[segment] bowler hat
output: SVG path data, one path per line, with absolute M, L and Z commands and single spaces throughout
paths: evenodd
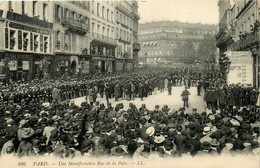
M 102 137 L 98 140 L 98 144 L 102 146 L 105 146 L 107 143 L 107 139 L 104 135 L 104 137 Z
M 5 136 L 6 134 L 6 129 L 0 129 L 0 136 Z
M 92 144 L 93 144 L 91 140 L 87 139 L 88 140 L 84 140 L 81 145 L 81 148 L 80 148 L 82 152 L 84 152 L 90 148 Z
M 41 145 L 41 141 L 38 139 L 33 139 L 32 142 L 33 147 L 39 147 Z
M 194 148 L 194 146 L 192 144 L 188 143 L 184 143 L 181 148 L 183 153 L 187 153 L 192 151 Z
M 211 143 L 209 142 L 204 141 L 202 144 L 202 148 L 206 150 L 210 150 L 211 148 Z
M 165 149 L 167 150 L 171 150 L 173 147 L 173 142 L 171 140 L 167 139 L 165 139 L 164 144 Z
M 58 139 L 59 135 L 60 135 L 58 130 L 56 129 L 55 129 L 51 131 L 51 134 L 49 139 L 51 140 L 49 141 L 56 141 Z

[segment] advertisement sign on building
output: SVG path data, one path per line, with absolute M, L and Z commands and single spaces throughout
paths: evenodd
M 227 80 L 228 82 L 228 84 L 235 84 L 240 83 L 246 85 L 244 84 L 249 84 L 253 85 L 253 62 L 252 53 L 249 51 L 227 51 L 226 54 L 228 58 L 229 58 L 231 62 L 230 69 Z
M 9 70 L 12 71 L 16 71 L 17 69 L 17 61 L 9 61 L 8 64 Z
M 29 61 L 23 61 L 22 68 L 24 70 L 29 70 Z

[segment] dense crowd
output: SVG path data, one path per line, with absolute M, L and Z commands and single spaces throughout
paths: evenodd
M 28 105 L 28 104 L 48 102 L 60 102 L 71 99 L 84 96 L 90 97 L 90 103 L 94 103 L 98 93 L 101 97 L 106 96 L 107 100 L 111 98 L 120 99 L 118 98 L 134 99 L 137 95 L 141 98 L 146 97 L 153 92 L 155 88 L 163 89 L 164 88 L 171 88 L 171 86 L 181 85 L 183 82 L 190 86 L 195 83 L 201 76 L 201 71 L 194 71 L 190 68 L 176 68 L 166 69 L 155 68 L 147 70 L 137 70 L 137 71 L 114 74 L 99 74 L 92 76 L 73 78 L 66 77 L 57 79 L 51 79 L 35 80 L 29 83 L 11 83 L 7 85 L 1 85 L 0 98 L 5 104 L 22 102 Z M 165 79 L 168 79 L 167 83 L 165 83 Z
M 196 112 L 189 114 L 185 114 L 185 107 L 178 110 L 169 109 L 167 105 L 160 107 L 156 104 L 153 110 L 147 109 L 145 103 L 138 109 L 133 103 L 129 103 L 129 108 L 125 111 L 122 102 L 113 107 L 109 101 L 111 97 L 117 100 L 121 98 L 129 100 L 138 97 L 142 98 L 161 90 L 168 89 L 168 93 L 171 94 L 171 87 L 185 84 L 186 88 L 190 86 L 197 86 L 199 95 L 201 86 L 205 91 L 205 98 L 214 87 L 233 92 L 234 87 L 226 87 L 220 79 L 219 73 L 213 72 L 206 75 L 191 68 L 173 69 L 152 69 L 129 73 L 108 75 L 98 75 L 87 78 L 50 80 L 46 82 L 41 82 L 25 84 L 15 84 L 8 86 L 9 90 L 1 90 L 0 112 L 0 142 L 1 156 L 16 156 L 20 157 L 31 156 L 55 156 L 63 158 L 71 158 L 79 156 L 108 157 L 114 156 L 130 158 L 175 157 L 187 155 L 196 156 L 228 154 L 240 153 L 260 155 L 259 144 L 260 140 L 259 136 L 260 118 L 259 108 L 249 102 L 239 100 L 239 104 L 234 103 L 231 109 L 228 97 L 225 105 L 222 109 L 220 101 L 207 103 L 209 108 L 217 109 L 219 104 L 221 112 L 217 113 L 213 110 L 211 114 Z M 88 100 L 79 107 L 73 104 L 67 104 L 64 100 L 75 98 L 85 96 Z M 107 98 L 107 104 L 100 103 L 96 98 L 98 94 Z M 43 90 L 41 95 L 37 89 Z M 47 93 L 45 89 L 50 89 Z

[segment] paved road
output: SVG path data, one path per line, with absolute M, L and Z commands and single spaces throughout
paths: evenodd
M 149 110 L 153 110 L 155 105 L 159 105 L 161 109 L 162 106 L 163 108 L 163 105 L 167 104 L 170 109 L 175 109 L 177 110 L 183 106 L 183 103 L 181 99 L 181 94 L 184 89 L 184 87 L 173 87 L 172 90 L 172 95 L 168 95 L 167 89 L 161 93 L 159 92 L 155 95 L 151 95 L 146 98 L 144 98 L 142 102 L 140 98 L 137 98 L 133 101 L 120 100 L 116 102 L 115 101 L 114 99 L 110 99 L 111 104 L 112 102 L 112 107 L 119 103 L 123 103 L 124 105 L 124 109 L 128 109 L 129 105 L 130 102 L 134 103 L 137 107 L 137 108 L 141 107 L 142 104 L 146 104 L 146 106 Z M 203 100 L 202 96 L 197 96 L 197 94 L 196 87 L 191 87 L 189 90 L 191 94 L 189 100 L 189 106 L 190 107 L 185 110 L 186 113 L 190 113 L 192 112 L 192 108 L 197 108 L 198 113 L 205 111 L 205 104 Z M 80 97 L 82 98 L 78 98 L 74 99 L 75 104 L 79 106 L 85 99 L 84 97 Z M 98 98 L 97 100 L 101 103 L 107 104 L 106 103 L 105 98 Z

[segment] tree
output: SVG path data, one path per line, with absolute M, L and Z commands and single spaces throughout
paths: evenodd
M 197 52 L 197 58 L 195 58 L 199 61 L 200 61 L 204 62 L 207 58 L 208 59 L 212 57 L 215 57 L 216 49 L 217 49 L 216 46 L 214 38 L 212 37 L 205 36 L 203 41 L 199 44 Z

